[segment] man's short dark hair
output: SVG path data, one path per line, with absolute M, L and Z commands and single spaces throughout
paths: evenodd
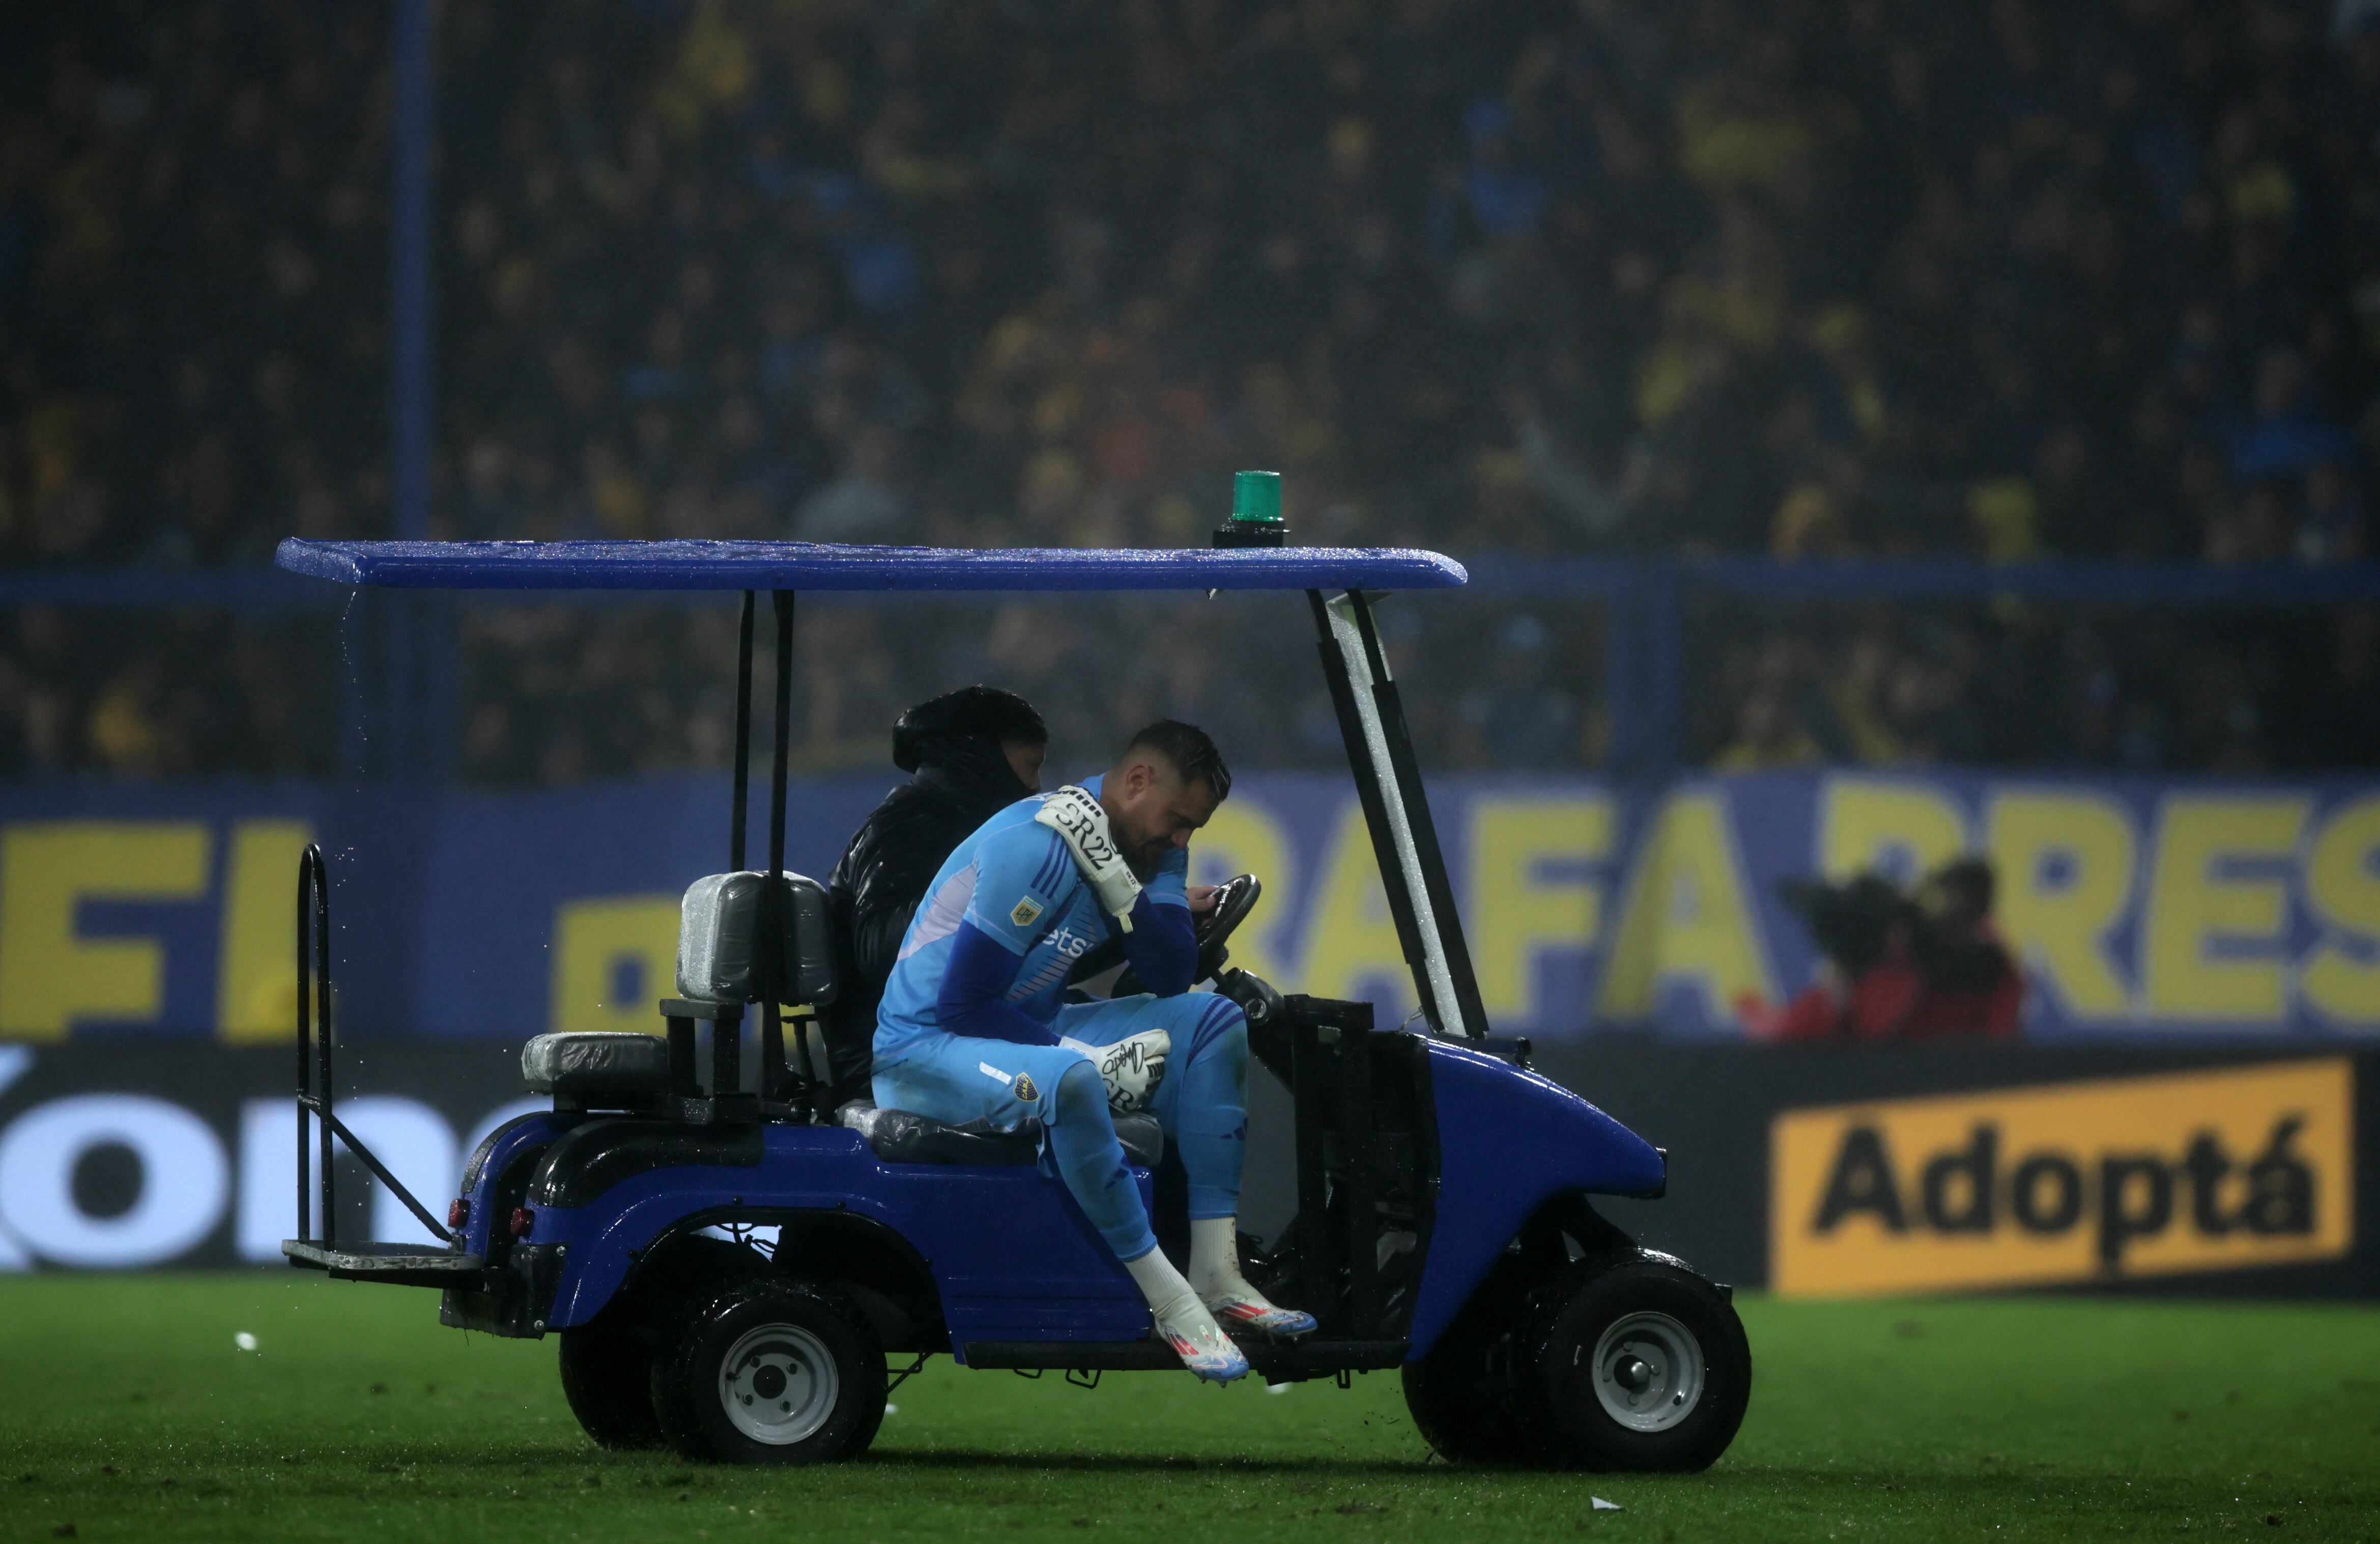
M 1182 775 L 1185 782 L 1204 782 L 1211 788 L 1219 804 L 1228 797 L 1232 777 L 1211 736 L 1194 725 L 1166 718 L 1139 730 L 1125 748 L 1124 760 L 1129 761 L 1135 750 L 1146 749 L 1161 757 Z

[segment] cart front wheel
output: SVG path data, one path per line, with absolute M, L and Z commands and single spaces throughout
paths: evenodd
M 1529 1282 L 1544 1279 L 1516 1256 L 1503 1257 L 1425 1358 L 1402 1366 L 1403 1393 L 1417 1431 L 1439 1456 L 1452 1463 L 1489 1465 L 1535 1465 L 1548 1461 L 1546 1435 L 1523 1417 L 1520 1398 L 1525 1347 L 1518 1332 L 1525 1320 Z
M 673 1353 L 655 1363 L 652 1403 L 668 1444 L 690 1459 L 757 1465 L 800 1465 L 849 1458 L 867 1449 L 882 1420 L 886 1388 L 882 1347 L 865 1319 L 842 1293 L 820 1283 L 766 1280 L 728 1290 L 695 1314 Z
M 1666 1257 L 1638 1256 L 1574 1264 L 1538 1294 L 1526 1343 L 1532 1366 L 1525 1398 L 1553 1442 L 1556 1461 L 1589 1470 L 1699 1471 L 1713 1463 L 1731 1442 L 1748 1405 L 1752 1365 L 1748 1343 L 1732 1306 L 1713 1284 Z

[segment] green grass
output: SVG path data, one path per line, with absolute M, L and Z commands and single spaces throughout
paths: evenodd
M 855 1465 L 776 1473 L 694 1467 L 660 1455 L 604 1455 L 581 1438 L 557 1391 L 553 1346 L 443 1331 L 428 1294 L 268 1274 L 119 1278 L 43 1276 L 0 1281 L 0 1539 L 643 1539 L 1127 1538 L 1173 1544 L 1196 1538 L 1975 1539 L 2132 1538 L 2234 1529 L 2273 1538 L 2380 1538 L 2380 1310 L 2364 1307 L 2228 1307 L 2058 1299 L 1829 1305 L 1743 1301 L 1757 1368 L 1751 1414 L 1731 1453 L 1705 1476 L 1658 1478 L 1463 1472 L 1427 1459 L 1389 1374 L 1269 1394 L 1259 1386 L 1205 1388 L 1172 1375 L 1112 1376 L 1096 1392 L 936 1364 L 903 1388 L 870 1457 Z M 1593 1513 L 1592 1495 L 1625 1509 Z

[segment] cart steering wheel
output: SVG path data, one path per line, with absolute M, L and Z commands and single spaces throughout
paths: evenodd
M 1195 934 L 1199 952 L 1193 982 L 1213 979 L 1222 971 L 1228 960 L 1227 940 L 1252 910 L 1262 894 L 1261 881 L 1252 874 L 1239 874 L 1216 886 L 1215 906 L 1196 924 Z M 1147 991 L 1129 964 L 1113 982 L 1110 995 L 1119 998 Z M 1087 955 L 1076 972 L 1077 979 L 1097 962 L 1098 951 Z
M 1207 980 L 1220 973 L 1228 960 L 1227 940 L 1255 907 L 1262 894 L 1262 883 L 1255 875 L 1244 873 L 1223 881 L 1216 887 L 1213 907 L 1195 929 L 1199 954 L 1195 980 Z

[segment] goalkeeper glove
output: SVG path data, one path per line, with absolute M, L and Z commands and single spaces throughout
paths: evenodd
M 1105 811 L 1096 796 L 1079 785 L 1065 785 L 1045 798 L 1034 820 L 1053 831 L 1067 846 L 1083 878 L 1092 888 L 1102 908 L 1117 920 L 1123 932 L 1133 931 L 1129 915 L 1143 888 L 1113 841 Z
M 1105 1085 L 1111 1112 L 1133 1113 L 1148 1110 L 1164 1071 L 1171 1046 L 1170 1033 L 1160 1027 L 1145 1031 L 1107 1046 L 1097 1046 L 1073 1039 L 1062 1039 L 1061 1044 L 1091 1061 L 1098 1068 Z

